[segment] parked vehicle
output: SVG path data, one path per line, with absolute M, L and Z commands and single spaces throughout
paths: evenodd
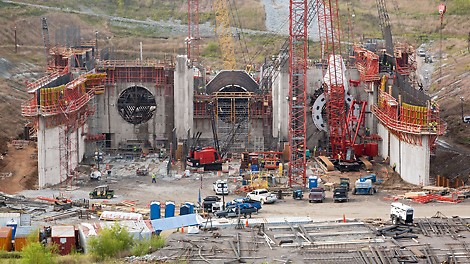
M 241 204 L 248 204 L 257 209 L 258 212 L 262 207 L 261 203 L 258 201 L 252 200 L 248 198 L 244 197 L 245 198 L 237 198 L 232 201 L 227 202 L 226 205 L 227 207 L 240 205 Z
M 391 204 L 391 211 L 390 216 L 393 224 L 398 224 L 402 223 L 407 225 L 409 224 L 413 224 L 413 220 L 414 210 L 413 208 L 407 205 L 397 202 Z
M 203 208 L 205 212 L 214 212 L 220 210 L 220 207 L 222 207 L 222 203 L 220 201 L 220 197 L 216 196 L 208 196 L 203 199 Z
M 265 189 L 257 189 L 247 194 L 247 198 L 258 201 L 262 204 L 267 203 L 274 203 L 277 199 L 276 195 L 272 194 L 272 193 Z
M 348 194 L 348 190 L 344 188 L 338 188 L 334 190 L 333 195 L 333 201 L 336 202 L 347 202 L 349 201 Z
M 464 116 L 463 121 L 465 123 L 470 123 L 470 116 Z
M 425 57 L 426 55 L 426 53 L 424 49 L 418 49 L 417 51 L 417 55 L 420 57 Z
M 220 218 L 223 217 L 227 217 L 225 218 L 232 217 L 239 217 L 237 216 L 242 215 L 246 218 L 250 217 L 251 218 L 252 213 L 256 212 L 256 208 L 253 207 L 246 204 L 245 206 L 232 206 L 220 211 L 216 212 L 215 215 Z
M 340 187 L 346 189 L 348 192 L 350 189 L 350 182 L 349 178 L 340 178 Z
M 91 172 L 90 176 L 90 180 L 95 180 L 100 181 L 102 176 L 101 172 L 97 170 L 96 170 L 92 172 Z
M 298 190 L 293 190 L 293 199 L 299 199 L 299 200 L 303 198 L 303 191 L 300 189 L 296 189 Z
M 228 184 L 226 180 L 217 180 L 217 181 L 213 183 L 213 189 L 217 195 L 227 195 L 228 193 Z
M 359 178 L 355 183 L 355 188 L 353 188 L 352 193 L 354 195 L 358 194 L 373 195 L 375 192 L 376 194 L 376 189 L 373 187 L 371 179 Z
M 144 176 L 148 175 L 148 170 L 147 168 L 141 167 L 142 168 L 138 168 L 136 171 L 136 175 L 140 176 Z
M 103 185 L 95 187 L 93 191 L 89 193 L 89 198 L 92 199 L 112 199 L 114 196 L 114 190 L 109 189 L 109 186 L 107 185 Z
M 309 201 L 310 203 L 315 202 L 323 202 L 325 198 L 325 192 L 324 188 L 320 187 L 315 187 L 310 189 L 309 197 Z

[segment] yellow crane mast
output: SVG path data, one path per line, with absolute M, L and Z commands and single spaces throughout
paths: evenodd
M 216 20 L 216 24 L 215 29 L 223 59 L 224 69 L 228 69 L 231 70 L 235 69 L 236 61 L 234 51 L 235 50 L 234 46 L 232 33 L 230 23 L 230 19 L 228 7 L 228 0 L 216 0 L 214 3 L 214 7 Z

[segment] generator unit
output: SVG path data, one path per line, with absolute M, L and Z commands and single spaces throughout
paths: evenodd
M 407 205 L 397 202 L 391 204 L 391 211 L 390 215 L 392 222 L 392 223 L 396 225 L 401 223 L 406 225 L 410 225 L 413 224 L 414 210 L 413 208 Z

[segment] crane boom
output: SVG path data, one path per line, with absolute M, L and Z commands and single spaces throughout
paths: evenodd
M 234 50 L 233 38 L 231 29 L 229 12 L 228 7 L 228 0 L 215 0 L 214 4 L 216 16 L 216 25 L 215 29 L 223 59 L 224 67 L 226 69 L 234 69 L 236 65 L 236 61 L 235 57 Z
M 290 163 L 288 171 L 289 183 L 291 187 L 295 184 L 302 186 L 306 186 L 306 115 L 306 106 L 307 46 L 308 42 L 307 21 L 308 10 L 307 5 L 307 0 L 300 1 L 296 0 L 290 0 L 290 8 L 289 29 L 290 33 L 289 38 L 289 94 L 289 131 Z
M 386 51 L 389 55 L 393 57 L 394 55 L 394 49 L 392 35 L 390 21 L 385 1 L 383 0 L 376 0 L 376 3 L 378 11 L 380 25 L 382 32 L 383 37 L 385 41 L 386 47 Z
M 199 42 L 200 38 L 199 29 L 199 0 L 188 0 L 188 40 L 187 38 L 188 46 L 188 59 L 192 62 L 199 62 Z

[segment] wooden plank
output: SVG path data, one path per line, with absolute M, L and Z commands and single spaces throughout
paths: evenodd
M 363 163 L 366 170 L 372 170 L 373 167 L 371 163 L 366 157 L 363 156 L 358 159 Z
M 320 163 L 325 167 L 327 171 L 333 171 L 334 169 L 334 164 L 330 161 L 328 157 L 324 156 L 318 156 L 319 160 L 318 159 L 316 160 L 320 162 L 318 163 Z

